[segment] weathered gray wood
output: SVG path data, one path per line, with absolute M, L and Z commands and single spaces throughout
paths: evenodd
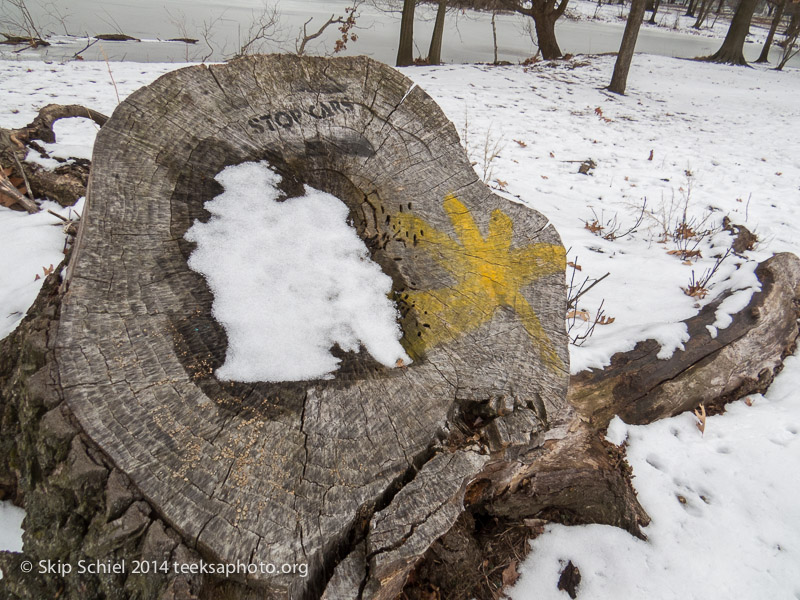
M 415 527 L 412 537 L 400 531 L 379 533 L 405 553 L 393 573 L 383 572 L 400 590 L 410 567 L 459 514 L 465 489 L 489 463 L 509 477 L 518 457 L 550 437 L 560 437 L 572 411 L 565 401 L 568 363 L 564 325 L 564 250 L 555 231 L 540 214 L 492 194 L 471 169 L 452 125 L 423 91 L 396 71 L 363 57 L 331 60 L 289 56 L 250 57 L 224 65 L 191 67 L 168 74 L 124 101 L 97 136 L 86 211 L 61 315 L 56 351 L 64 397 L 85 431 L 133 482 L 157 513 L 209 560 L 283 564 L 309 563 L 309 577 L 250 575 L 249 583 L 297 597 L 318 594 L 354 543 L 380 534 L 367 524 L 378 510 L 381 522 Z M 265 158 L 288 178 L 338 195 L 349 207 L 355 227 L 394 284 L 395 299 L 402 311 L 403 343 L 415 362 L 407 368 L 387 370 L 362 353 L 345 355 L 335 380 L 285 384 L 222 384 L 212 376 L 225 357 L 226 334 L 211 316 L 211 296 L 203 279 L 185 265 L 191 247 L 182 237 L 194 220 L 207 218 L 202 204 L 220 191 L 213 178 L 225 166 Z M 487 437 L 487 444 L 462 443 L 462 430 L 474 427 L 473 414 L 490 413 L 474 431 Z M 439 470 L 444 451 L 459 469 Z M 410 505 L 402 490 L 415 485 L 418 489 Z M 421 514 L 415 505 L 449 508 Z

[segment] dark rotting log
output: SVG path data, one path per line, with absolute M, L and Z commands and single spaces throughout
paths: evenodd
M 703 405 L 718 410 L 725 403 L 750 394 L 764 392 L 782 367 L 784 357 L 794 350 L 798 334 L 797 320 L 800 315 L 800 259 L 789 253 L 780 253 L 760 264 L 755 273 L 761 283 L 761 290 L 755 293 L 746 307 L 731 316 L 731 325 L 721 329 L 714 327 L 719 306 L 729 294 L 704 307 L 697 315 L 685 321 L 690 339 L 667 360 L 658 359 L 660 345 L 654 340 L 639 342 L 632 351 L 614 355 L 609 366 L 602 370 L 585 371 L 571 379 L 568 398 L 582 416 L 597 429 L 604 429 L 615 414 L 628 423 L 641 425 Z

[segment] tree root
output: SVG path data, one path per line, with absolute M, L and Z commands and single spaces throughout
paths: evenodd
M 54 200 L 63 206 L 70 206 L 85 194 L 88 179 L 89 161 L 82 159 L 76 159 L 51 171 L 38 165 L 23 162 L 29 149 L 33 149 L 47 156 L 36 140 L 53 144 L 56 140 L 53 124 L 60 119 L 77 117 L 88 118 L 102 127 L 108 119 L 105 115 L 81 105 L 65 105 L 51 104 L 42 108 L 32 122 L 19 129 L 0 128 L 0 166 L 8 168 L 0 179 L 0 202 L 15 209 L 24 209 L 31 213 L 38 212 L 39 208 L 33 200 L 43 198 Z M 25 182 L 27 195 L 22 193 L 14 183 L 15 179 Z

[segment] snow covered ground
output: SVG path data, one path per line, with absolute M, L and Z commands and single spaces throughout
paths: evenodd
M 655 24 L 650 24 L 651 12 L 647 11 L 642 25 L 643 29 L 667 29 L 671 31 L 713 38 L 723 39 L 727 33 L 732 15 L 732 9 L 728 6 L 717 16 L 716 11 L 717 3 L 698 30 L 693 27 L 696 22 L 696 17 L 685 16 L 686 6 L 671 5 L 664 3 L 658 9 L 655 19 Z M 630 9 L 630 3 L 619 4 L 615 1 L 609 2 L 599 2 L 591 0 L 570 0 L 565 15 L 569 19 L 588 20 L 612 23 L 624 23 Z M 746 41 L 764 43 L 769 29 L 754 23 L 751 29 Z
M 572 61 L 526 67 L 448 66 L 403 70 L 437 100 L 458 129 L 478 172 L 498 191 L 537 208 L 555 224 L 568 250 L 576 285 L 610 274 L 580 299 L 572 320 L 571 337 L 585 335 L 602 308 L 604 318 L 590 336 L 571 348 L 572 372 L 607 364 L 611 355 L 651 336 L 661 341 L 665 356 L 686 339 L 680 322 L 727 289 L 739 290 L 734 302 L 745 303 L 757 284 L 751 273 L 756 263 L 780 251 L 800 252 L 798 205 L 800 174 L 800 71 L 737 68 L 637 54 L 629 78 L 628 95 L 622 98 L 604 91 L 614 64 L 611 57 L 578 57 Z M 646 543 L 607 526 L 552 527 L 535 541 L 512 598 L 567 598 L 555 587 L 561 567 L 570 559 L 583 573 L 579 598 L 800 598 L 800 513 L 797 506 L 800 416 L 800 357 L 790 359 L 768 394 L 735 403 L 725 415 L 710 418 L 702 437 L 689 413 L 645 427 L 628 427 L 617 421 L 610 435 L 618 442 L 625 438 L 639 496 L 652 519 Z M 0 62 L 0 125 L 23 126 L 48 102 L 79 103 L 110 114 L 118 100 L 177 65 L 115 63 L 66 63 Z M 6 259 L 0 267 L 0 337 L 8 334 L 39 287 L 34 275 L 59 259 L 64 239 L 54 217 L 21 215 L 0 207 L 0 251 Z M 684 290 L 708 273 L 730 245 L 731 237 L 719 227 L 724 216 L 757 232 L 760 240 L 754 251 L 722 260 L 702 295 L 688 296 Z M 56 125 L 60 145 L 91 147 L 94 127 L 78 121 Z M 589 174 L 578 173 L 583 163 Z

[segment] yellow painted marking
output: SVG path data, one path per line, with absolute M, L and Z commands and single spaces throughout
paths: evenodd
M 405 340 L 408 350 L 417 355 L 436 345 L 456 339 L 490 321 L 498 307 L 508 307 L 515 311 L 546 364 L 555 369 L 564 368 L 536 313 L 521 292 L 523 288 L 541 277 L 564 271 L 567 265 L 564 246 L 541 243 L 519 248 L 512 248 L 513 223 L 506 213 L 496 210 L 491 214 L 487 238 L 483 237 L 470 211 L 451 193 L 444 200 L 443 207 L 455 230 L 456 239 L 434 228 L 413 214 L 401 213 L 395 215 L 396 223 L 409 234 L 417 234 L 417 243 L 456 280 L 455 286 L 432 290 L 407 292 L 406 302 L 415 309 L 420 332 L 409 332 Z

